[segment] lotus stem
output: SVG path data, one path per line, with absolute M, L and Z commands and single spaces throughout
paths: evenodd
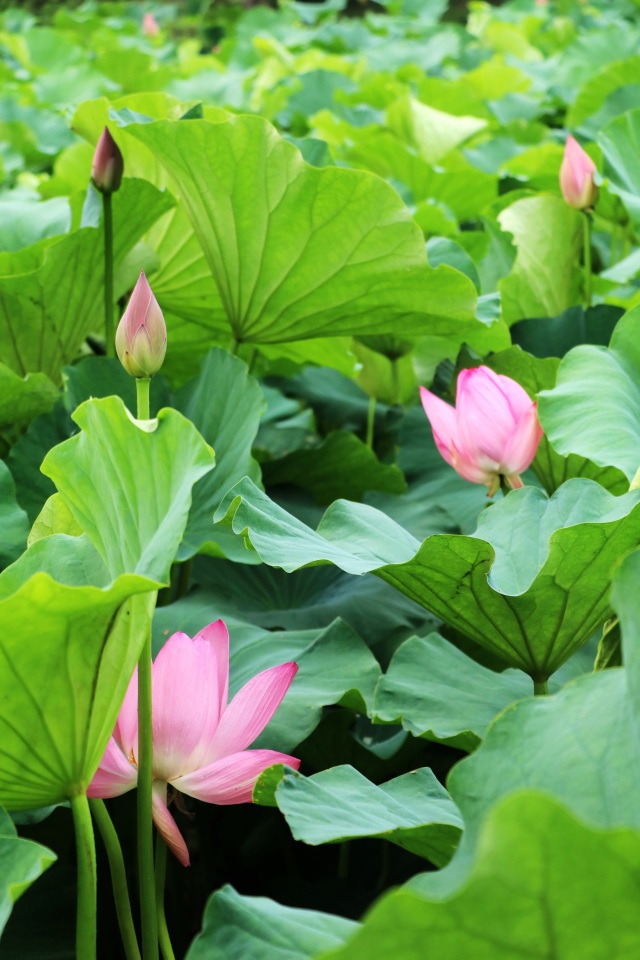
M 366 444 L 369 449 L 373 449 L 374 434 L 376 403 L 376 396 L 370 396 L 369 401 L 367 414 L 366 437 Z
M 136 379 L 137 399 L 137 418 L 140 420 L 146 420 L 150 419 L 150 378 L 140 378 Z
M 156 842 L 155 873 L 156 905 L 158 938 L 163 960 L 175 960 L 175 956 L 170 939 L 165 914 L 165 884 L 167 853 L 167 845 L 161 836 L 157 833 Z
M 151 630 L 146 635 L 143 649 L 138 664 L 138 779 L 137 802 L 137 836 L 142 939 L 142 955 L 145 960 L 158 960 L 158 950 L 153 843 L 153 819 L 152 796 L 153 770 L 152 721 L 152 649 Z M 141 420 L 150 418 L 149 392 L 150 378 L 136 379 L 137 393 L 137 418 Z
M 77 887 L 76 948 L 76 955 L 83 960 L 96 960 L 97 952 L 97 878 L 95 841 L 89 804 L 85 794 L 78 794 L 71 798 L 76 843 L 78 880 Z
M 591 246 L 591 238 L 592 228 L 591 215 L 587 212 L 584 213 L 584 229 L 583 233 L 584 245 L 584 266 L 585 274 L 584 287 L 585 303 L 587 308 L 591 307 L 592 303 L 592 269 Z
M 158 960 L 157 925 L 155 891 L 153 835 L 152 784 L 153 780 L 152 731 L 151 711 L 152 703 L 152 660 L 151 633 L 149 629 L 138 665 L 138 779 L 137 802 L 137 835 L 142 937 L 142 955 L 145 960 Z
M 391 361 L 392 394 L 392 401 L 394 405 L 400 405 L 400 381 L 398 360 L 394 358 Z
M 104 252 L 104 300 L 105 322 L 105 345 L 107 357 L 115 357 L 114 325 L 114 294 L 113 271 L 113 229 L 112 206 L 112 195 L 109 191 L 102 194 L 103 208 Z
M 541 696 L 548 695 L 548 684 L 547 680 L 534 680 L 534 696 Z
M 95 822 L 98 827 L 108 858 L 117 917 L 122 941 L 127 960 L 140 960 L 140 953 L 132 915 L 126 876 L 125 864 L 119 839 L 103 800 L 99 799 L 90 799 L 89 804 Z

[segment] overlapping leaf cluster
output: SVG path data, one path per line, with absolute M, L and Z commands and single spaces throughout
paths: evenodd
M 158 36 L 143 35 L 141 8 L 121 3 L 57 8 L 43 24 L 22 9 L 6 10 L 0 21 L 0 444 L 0 800 L 21 827 L 85 789 L 100 759 L 151 618 L 156 650 L 175 629 L 192 634 L 220 615 L 230 626 L 232 687 L 286 658 L 300 664 L 293 687 L 264 735 L 267 745 L 302 757 L 302 774 L 274 768 L 256 786 L 257 810 L 228 824 L 248 865 L 287 861 L 278 881 L 224 887 L 212 896 L 187 956 L 249 960 L 457 957 L 632 957 L 638 952 L 638 681 L 640 611 L 637 606 L 640 440 L 640 165 L 640 9 L 633 1 L 470 3 L 466 21 L 442 0 L 384 0 L 351 17 L 345 1 L 283 2 L 278 9 L 219 4 L 204 18 L 167 4 L 157 7 Z M 492 504 L 440 459 L 416 396 L 419 382 L 452 400 L 459 368 L 482 363 L 519 381 L 538 403 L 545 436 L 522 489 Z M 123 151 L 126 177 L 114 200 L 116 295 L 124 298 L 143 267 L 168 322 L 168 360 L 152 386 L 153 426 L 134 423 L 134 385 L 103 349 L 100 205 L 89 180 L 93 148 L 106 123 Z M 564 204 L 557 180 L 567 131 L 580 137 L 603 177 L 593 219 L 594 306 L 585 303 L 584 214 Z M 11 818 L 0 811 L 0 926 L 19 895 L 65 848 L 17 837 Z M 203 809 L 197 809 L 198 903 L 235 874 L 219 861 Z M 22 936 L 39 911 L 36 885 L 7 926 L 7 956 L 44 956 Z M 337 843 L 338 899 L 326 895 L 335 878 L 297 891 L 291 865 L 299 856 L 315 875 L 329 874 L 319 846 Z M 363 837 L 392 865 L 356 881 Z M 275 805 L 290 829 L 260 857 Z M 592 673 L 597 641 L 615 610 L 623 632 L 611 622 L 597 664 L 624 664 Z M 550 678 L 551 698 L 531 698 L 532 682 Z M 64 936 L 52 935 L 51 956 L 72 956 Z M 190 916 L 181 930 L 185 951 L 200 923 Z

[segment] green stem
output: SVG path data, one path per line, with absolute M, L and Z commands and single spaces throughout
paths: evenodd
M 586 308 L 591 307 L 592 301 L 592 270 L 591 247 L 591 215 L 585 211 L 584 216 L 584 229 L 583 233 L 584 245 L 584 268 L 585 272 L 584 289 Z
M 150 378 L 141 378 L 136 380 L 137 396 L 137 418 L 140 420 L 146 420 L 150 419 Z
M 548 690 L 548 684 L 547 680 L 534 680 L 534 696 L 540 696 L 547 695 L 549 691 Z
M 608 264 L 609 268 L 612 267 L 615 262 L 617 262 L 616 254 L 617 234 L 617 225 L 612 225 L 610 238 L 609 245 L 609 262 Z
M 104 248 L 104 300 L 105 322 L 105 344 L 107 357 L 115 357 L 114 325 L 113 262 L 113 230 L 112 207 L 112 194 L 107 192 L 102 194 L 103 204 Z
M 376 403 L 376 396 L 370 396 L 367 415 L 366 438 L 366 444 L 369 449 L 373 449 Z
M 257 348 L 253 347 L 251 351 L 248 363 L 248 370 L 249 374 L 252 374 L 254 369 L 257 358 L 258 353 Z
M 84 960 L 96 960 L 97 952 L 97 883 L 95 842 L 89 804 L 85 794 L 79 794 L 71 798 L 76 843 L 78 880 L 77 889 L 76 948 L 76 956 Z
M 140 954 L 132 914 L 128 890 L 124 860 L 118 836 L 103 800 L 99 799 L 90 799 L 89 805 L 95 821 L 98 827 L 109 861 L 113 892 L 119 928 L 127 960 L 140 960 Z
M 156 839 L 156 854 L 155 883 L 158 939 L 164 960 L 176 960 L 169 936 L 165 913 L 165 883 L 167 852 L 167 845 L 158 833 Z
M 142 955 L 145 960 L 158 960 L 157 929 L 154 870 L 152 793 L 153 773 L 152 738 L 152 669 L 151 633 L 149 630 L 138 665 L 138 778 L 137 801 L 137 827 L 139 884 L 142 936 Z
M 400 389 L 398 359 L 393 359 L 391 362 L 392 394 L 392 401 L 394 405 L 398 405 L 400 402 Z
M 192 558 L 180 564 L 179 571 L 177 594 L 177 599 L 180 599 L 188 595 L 191 579 L 191 575 L 193 563 L 193 559 Z
M 142 955 L 145 960 L 158 960 L 158 951 L 153 844 L 153 819 L 152 796 L 153 771 L 152 724 L 152 647 L 151 630 L 147 634 L 138 664 L 138 778 L 137 801 L 137 836 L 142 938 Z M 150 378 L 136 379 L 137 391 L 137 419 L 149 419 L 149 396 Z

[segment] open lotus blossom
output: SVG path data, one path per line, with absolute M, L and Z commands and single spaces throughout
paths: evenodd
M 167 339 L 166 326 L 162 312 L 147 280 L 145 275 L 142 271 L 117 329 L 115 340 L 116 351 L 120 361 L 130 375 L 137 378 L 150 378 L 161 368 L 166 353 Z
M 559 176 L 561 189 L 565 202 L 575 208 L 582 210 L 592 207 L 597 197 L 598 189 L 594 181 L 594 175 L 597 169 L 593 161 L 575 139 L 569 135 L 567 139 Z
M 462 371 L 458 377 L 455 409 L 422 386 L 421 391 L 422 404 L 431 424 L 435 443 L 442 456 L 465 480 L 488 485 L 490 497 L 497 491 L 502 476 L 511 488 L 523 486 L 519 474 L 531 464 L 543 433 L 537 417 L 537 405 L 517 382 L 506 376 L 497 374 L 485 366 Z
M 290 662 L 265 670 L 248 681 L 228 703 L 229 657 L 229 637 L 225 624 L 219 620 L 202 629 L 193 639 L 180 632 L 172 634 L 161 650 L 152 666 L 153 814 L 156 827 L 172 851 L 184 866 L 189 865 L 189 854 L 184 840 L 167 806 L 168 785 L 178 792 L 211 803 L 225 805 L 251 802 L 253 789 L 260 774 L 273 764 L 282 763 L 298 770 L 300 761 L 289 755 L 266 749 L 247 750 L 275 713 L 295 676 L 297 664 Z M 130 683 L 113 733 L 99 767 L 87 791 L 89 797 L 111 798 L 131 790 L 137 783 L 138 718 L 137 713 L 137 672 Z

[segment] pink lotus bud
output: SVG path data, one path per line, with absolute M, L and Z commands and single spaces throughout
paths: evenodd
M 150 13 L 145 13 L 142 22 L 142 31 L 146 37 L 151 38 L 155 37 L 160 32 L 160 27 L 154 16 Z
M 118 356 L 122 364 L 130 375 L 137 378 L 150 378 L 161 368 L 165 356 L 167 339 L 166 327 L 163 314 L 142 271 L 116 332 L 115 343 Z
M 573 137 L 569 135 L 566 142 L 564 155 L 559 176 L 561 189 L 565 202 L 577 209 L 582 210 L 592 207 L 597 197 L 598 189 L 594 181 L 596 166 L 588 155 Z
M 537 406 L 518 383 L 509 377 L 497 374 L 485 366 L 463 370 L 458 377 L 455 409 L 421 386 L 422 404 L 431 424 L 435 442 L 441 455 L 465 480 L 488 485 L 490 497 L 497 491 L 502 476 L 512 488 L 523 486 L 519 474 L 531 464 L 543 433 L 537 418 Z
M 121 184 L 124 168 L 123 156 L 106 125 L 95 149 L 92 166 L 92 180 L 95 186 L 100 192 L 109 194 L 118 190 Z

